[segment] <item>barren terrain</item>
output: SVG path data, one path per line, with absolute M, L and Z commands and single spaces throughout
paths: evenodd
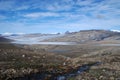
M 2 40 L 0 44 L 0 80 L 119 80 L 120 78 L 120 46 L 118 46 L 120 42 L 118 38 L 120 37 L 119 33 L 113 32 L 108 32 L 103 31 L 102 34 L 107 34 L 107 36 L 102 37 L 102 39 L 98 36 L 96 35 L 101 35 L 101 32 L 102 31 L 85 31 L 85 33 L 90 35 L 96 34 L 94 37 L 97 39 L 93 39 L 84 38 L 79 37 L 83 34 L 80 34 L 76 33 L 66 34 L 69 36 L 77 34 L 77 38 L 81 39 L 85 39 L 84 43 L 79 42 L 78 39 L 74 38 L 78 44 L 72 45 L 54 45 L 34 44 L 30 45 L 18 44 L 11 44 L 8 39 L 2 37 L 1 40 Z M 69 39 L 70 41 L 72 40 L 67 37 L 65 38 Z M 57 41 L 62 39 L 60 39 L 58 37 Z M 4 39 L 6 42 L 3 43 Z M 49 41 L 53 39 L 48 39 Z M 83 32 L 80 33 L 84 33 L 84 30 Z

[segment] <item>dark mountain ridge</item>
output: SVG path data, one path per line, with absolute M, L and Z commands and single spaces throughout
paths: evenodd
M 0 43 L 9 42 L 13 41 L 12 40 L 5 38 L 1 36 L 0 37 Z

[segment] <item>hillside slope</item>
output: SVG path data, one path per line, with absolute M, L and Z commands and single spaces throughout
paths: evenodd
M 58 42 L 62 42 L 60 41 L 65 42 L 82 42 L 95 41 L 110 40 L 120 40 L 120 33 L 119 32 L 115 32 L 106 30 L 82 30 L 84 31 L 74 32 L 70 33 L 60 37 L 50 39 L 44 40 L 47 41 L 51 41 L 55 42 L 54 41 Z

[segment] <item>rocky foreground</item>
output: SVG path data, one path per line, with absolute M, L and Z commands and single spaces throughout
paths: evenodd
M 48 52 L 50 48 L 49 49 L 47 45 L 45 49 L 44 49 L 40 47 L 37 49 L 31 49 L 31 47 L 27 46 L 21 47 L 17 47 L 13 45 L 9 44 L 0 44 L 3 46 L 0 46 L 0 80 L 40 80 L 38 79 L 45 80 L 65 80 L 66 76 L 67 78 L 67 80 L 116 80 L 120 78 L 120 60 L 119 47 L 112 47 L 104 48 L 100 47 L 96 48 L 97 47 L 79 46 L 80 47 L 61 46 L 69 49 L 69 48 L 73 50 L 74 51 L 70 53 L 74 53 L 74 55 L 78 55 L 73 57 L 72 56 L 72 55 L 65 52 L 56 54 L 57 53 Z M 97 62 L 101 63 L 98 65 L 91 66 L 89 65 L 93 64 Z M 60 48 L 60 46 L 53 47 L 56 49 Z
M 39 52 L 34 50 L 29 50 L 17 47 L 13 45 L 9 44 L 1 44 L 0 49 L 0 80 L 7 80 L 11 79 L 9 80 L 19 77 L 24 77 L 26 75 L 34 74 L 38 73 L 42 74 L 40 73 L 52 73 L 52 74 L 54 73 L 55 75 L 60 74 L 66 73 L 70 71 L 72 68 L 74 71 L 74 66 L 73 68 L 72 63 L 69 57 L 67 57 L 60 55 L 56 55 L 52 53 L 48 53 L 43 50 L 39 50 Z

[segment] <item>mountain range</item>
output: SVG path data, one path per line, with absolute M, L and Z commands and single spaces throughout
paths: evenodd
M 46 41 L 50 42 L 48 41 L 52 42 L 50 41 L 55 42 L 80 42 L 80 43 L 93 41 L 97 41 L 110 40 L 120 40 L 120 32 L 111 31 L 107 30 L 81 30 L 83 31 L 75 32 L 68 33 L 63 36 L 55 38 L 53 38 L 45 40 Z
M 35 41 L 39 42 L 43 41 L 41 42 L 77 42 L 79 43 L 92 42 L 90 41 L 95 42 L 102 41 L 106 41 L 110 40 L 108 41 L 115 40 L 115 41 L 118 40 L 116 41 L 120 40 L 120 32 L 113 31 L 107 30 L 80 30 L 82 31 L 74 32 L 67 32 L 64 34 L 43 34 L 39 33 L 33 34 L 24 34 L 20 35 L 22 34 L 18 35 L 16 34 L 6 35 L 8 36 L 4 35 L 1 34 L 2 37 L 0 37 L 0 42 L 7 41 L 15 40 L 16 41 L 21 41 L 19 42 L 25 41 L 29 42 L 30 39 L 31 42 L 35 42 Z

